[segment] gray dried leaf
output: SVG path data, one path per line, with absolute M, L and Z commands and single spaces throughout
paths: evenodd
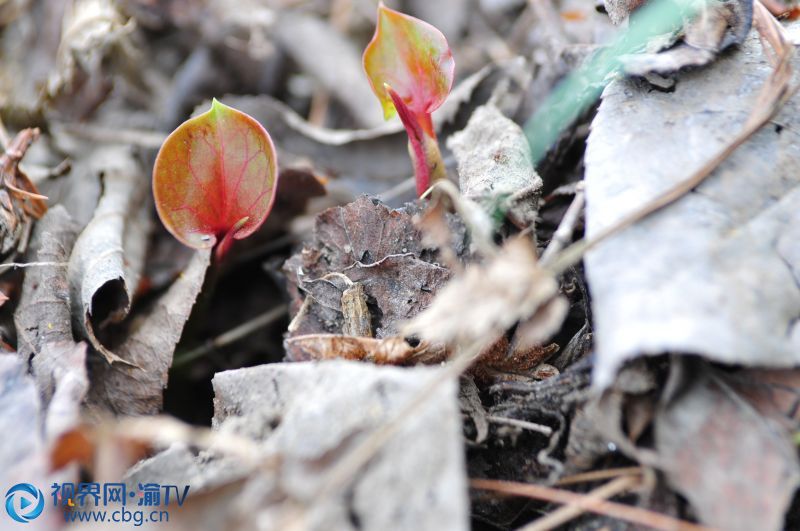
M 130 35 L 136 26 L 121 14 L 113 0 L 82 0 L 67 4 L 61 19 L 62 24 L 55 68 L 48 77 L 45 93 L 46 98 L 53 100 L 61 96 L 68 96 L 69 113 L 81 116 L 92 109 L 107 96 L 110 86 L 105 86 L 108 81 L 104 79 L 111 63 L 128 63 L 135 53 Z
M 663 51 L 625 56 L 621 60 L 625 73 L 632 75 L 646 76 L 651 73 L 659 73 L 664 74 L 677 71 L 686 67 L 705 65 L 713 61 L 720 52 L 733 45 L 742 44 L 751 28 L 753 13 L 753 3 L 749 0 L 705 0 L 695 3 L 697 13 L 684 19 L 680 34 L 682 39 L 676 46 L 674 38 L 665 39 L 658 37 L 655 41 L 664 43 L 659 46 Z M 609 14 L 616 23 L 642 2 L 635 0 L 605 0 Z
M 658 411 L 655 422 L 656 449 L 669 481 L 693 506 L 702 522 L 719 529 L 748 531 L 753 529 L 776 530 L 784 529 L 784 517 L 800 481 L 800 465 L 791 435 L 781 424 L 781 420 L 762 414 L 733 390 L 722 374 L 702 371 L 698 378 L 673 401 Z
M 72 340 L 69 287 L 66 267 L 56 265 L 29 268 L 26 272 L 19 304 L 13 316 L 17 333 L 17 353 L 28 361 L 32 355 L 39 353 L 42 346 L 46 344 Z M 37 250 L 31 254 L 31 261 L 66 265 L 77 235 L 76 225 L 63 206 L 57 205 L 50 209 L 35 227 L 30 247 Z
M 186 269 L 148 312 L 141 323 L 116 350 L 119 358 L 126 363 L 108 364 L 101 361 L 95 364 L 89 400 L 90 410 L 96 414 L 102 411 L 109 411 L 118 415 L 146 415 L 159 413 L 162 406 L 162 393 L 167 384 L 168 370 L 172 363 L 172 357 L 192 308 L 204 282 L 206 271 L 210 263 L 210 249 L 196 252 Z
M 468 529 L 467 489 L 456 380 L 444 381 L 412 416 L 408 416 L 386 444 L 354 477 L 350 488 L 325 496 L 318 495 L 327 473 L 373 431 L 392 419 L 439 374 L 440 369 L 380 367 L 361 363 L 335 361 L 318 363 L 273 364 L 218 373 L 212 381 L 215 393 L 215 413 L 212 425 L 221 432 L 242 434 L 261 441 L 266 453 L 281 462 L 278 474 L 264 469 L 250 479 L 238 498 L 239 503 L 258 508 L 257 518 L 263 529 L 286 529 L 292 515 L 291 504 L 274 500 L 294 500 L 307 506 L 306 529 L 378 530 L 385 529 Z M 331 423 L 320 419 L 337 419 Z
M 127 148 L 107 145 L 95 160 L 103 175 L 104 190 L 92 219 L 77 239 L 70 259 L 68 272 L 73 320 L 77 328 L 106 359 L 109 363 L 122 360 L 97 340 L 95 328 L 110 322 L 119 322 L 128 314 L 142 269 L 148 234 L 151 227 L 149 182 L 139 164 L 135 161 Z
M 28 112 L 35 112 L 41 109 L 43 88 L 55 65 L 57 52 L 60 41 L 61 23 L 66 6 L 64 2 L 51 0 L 39 3 L 32 9 L 27 9 L 24 14 L 3 30 L 0 42 L 3 52 L 3 62 L 0 66 L 0 103 L 1 107 Z
M 65 376 L 58 376 L 56 399 L 63 402 L 58 404 L 50 403 L 52 413 L 46 412 L 36 388 L 36 382 L 27 372 L 28 364 L 16 355 L 0 355 L 0 409 L 3 413 L 0 417 L 0 431 L 3 435 L 4 444 L 0 445 L 0 484 L 9 486 L 19 483 L 30 483 L 43 490 L 54 482 L 78 482 L 77 468 L 70 467 L 57 471 L 51 471 L 50 442 L 60 433 L 60 429 L 72 423 L 79 406 L 79 385 L 80 377 L 74 371 L 80 364 L 85 376 L 85 369 L 78 358 L 85 349 L 68 352 L 70 348 L 65 342 L 66 351 L 62 351 L 69 359 L 64 368 L 69 367 Z M 27 523 L 24 528 L 35 531 L 46 531 L 60 528 L 64 525 L 63 515 L 56 511 L 45 510 L 38 518 Z
M 4 413 L 0 417 L 0 429 L 5 441 L 14 441 L 14 444 L 0 444 L 0 475 L 4 485 L 12 485 L 21 481 L 32 481 L 30 474 L 34 469 L 41 473 L 41 451 L 43 447 L 43 441 L 39 424 L 41 407 L 40 400 L 32 378 L 27 374 L 26 363 L 16 355 L 0 355 L 0 407 Z
M 492 104 L 479 107 L 472 115 L 466 128 L 450 137 L 447 144 L 454 154 L 458 163 L 459 187 L 464 197 L 480 203 L 492 214 L 498 211 L 506 213 L 511 220 L 520 227 L 533 227 L 538 211 L 538 202 L 543 183 L 533 167 L 530 146 L 521 128 L 505 116 Z
M 66 341 L 50 341 L 44 344 L 33 358 L 32 370 L 43 406 L 46 410 L 45 423 L 45 433 L 49 441 L 54 440 L 60 435 L 78 425 L 81 419 L 81 407 L 88 391 L 89 385 L 86 363 L 87 344 L 83 343 L 75 344 L 72 340 Z
M 671 206 L 602 243 L 587 254 L 585 262 L 595 318 L 596 386 L 609 386 L 617 369 L 627 360 L 638 356 L 674 352 L 698 354 L 719 362 L 752 366 L 785 367 L 800 364 L 800 253 L 796 244 L 800 237 L 800 149 L 792 132 L 800 126 L 800 101 L 790 100 L 767 128 L 761 130 L 716 169 L 700 187 Z M 588 141 L 586 156 L 587 236 L 591 236 L 670 188 L 715 155 L 729 140 L 731 133 L 741 130 L 770 68 L 756 36 L 747 40 L 743 50 L 726 55 L 706 70 L 686 73 L 672 94 L 655 92 L 635 81 L 615 81 L 606 90 Z

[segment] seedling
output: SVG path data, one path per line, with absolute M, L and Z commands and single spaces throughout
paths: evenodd
M 434 181 L 447 177 L 430 114 L 442 105 L 450 92 L 454 76 L 454 61 L 448 44 L 443 34 L 433 26 L 421 20 L 388 8 L 381 3 L 378 8 L 378 17 L 376 31 L 363 56 L 363 65 L 373 90 L 382 105 L 385 119 L 389 119 L 398 114 L 408 134 L 410 155 L 413 161 L 418 195 L 422 195 Z
M 253 118 L 214 99 L 210 111 L 186 121 L 167 137 L 157 156 L 153 173 L 153 191 L 158 215 L 168 231 L 184 244 L 197 249 L 210 248 L 217 244 L 215 254 L 218 261 L 226 254 L 234 239 L 243 239 L 257 230 L 268 216 L 274 201 L 278 175 L 275 148 L 267 131 Z

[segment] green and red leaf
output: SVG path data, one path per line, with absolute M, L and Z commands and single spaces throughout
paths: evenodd
M 381 102 L 386 120 L 393 117 L 397 110 L 387 89 L 389 87 L 396 92 L 413 114 L 420 116 L 430 114 L 444 102 L 452 87 L 454 76 L 454 60 L 448 44 L 443 34 L 435 27 L 421 20 L 388 8 L 380 3 L 376 31 L 363 56 L 363 64 L 373 90 Z
M 153 174 L 153 189 L 157 211 L 165 227 L 182 243 L 195 248 L 209 248 L 220 242 L 216 255 L 223 255 L 233 239 L 242 239 L 252 234 L 267 218 L 274 200 L 278 174 L 275 149 L 268 133 L 257 121 L 248 115 L 214 100 L 209 111 L 185 122 L 169 135 L 158 153 Z

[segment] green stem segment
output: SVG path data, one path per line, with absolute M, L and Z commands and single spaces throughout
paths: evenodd
M 407 132 L 409 140 L 409 152 L 413 162 L 418 196 L 422 196 L 430 187 L 434 183 L 438 180 L 446 178 L 446 173 L 438 142 L 429 113 L 416 113 L 411 110 L 397 93 L 390 86 L 384 85 Z

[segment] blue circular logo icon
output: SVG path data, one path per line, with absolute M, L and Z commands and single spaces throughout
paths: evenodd
M 13 486 L 7 491 L 6 496 L 5 508 L 9 516 L 17 522 L 26 523 L 36 518 L 42 513 L 44 506 L 44 497 L 41 491 L 32 484 L 24 483 L 20 483 Z

